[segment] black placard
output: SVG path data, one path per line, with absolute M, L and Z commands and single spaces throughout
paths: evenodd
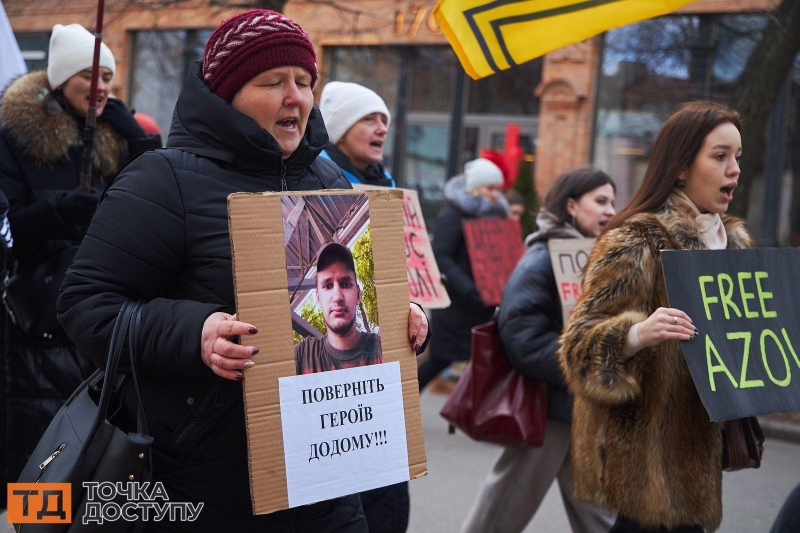
M 700 333 L 694 340 L 681 342 L 696 386 L 711 419 L 715 421 L 800 409 L 800 248 L 766 248 L 742 250 L 678 251 L 662 251 L 663 268 L 671 307 L 683 310 L 691 317 Z

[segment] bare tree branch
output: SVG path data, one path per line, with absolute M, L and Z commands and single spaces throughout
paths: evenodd
M 743 151 L 738 190 L 730 209 L 730 213 L 746 217 L 750 188 L 761 163 L 765 148 L 765 140 L 768 117 L 781 86 L 785 81 L 795 57 L 800 49 L 800 3 L 796 0 L 784 0 L 771 17 L 761 39 L 751 53 L 731 99 L 731 104 L 741 115 L 743 126 L 742 139 Z

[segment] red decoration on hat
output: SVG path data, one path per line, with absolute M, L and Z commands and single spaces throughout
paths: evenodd
M 509 189 L 514 186 L 519 172 L 519 164 L 524 154 L 524 151 L 519 144 L 520 134 L 520 127 L 516 124 L 508 124 L 506 128 L 503 153 L 492 149 L 480 149 L 480 157 L 490 160 L 500 168 L 503 174 L 503 190 Z

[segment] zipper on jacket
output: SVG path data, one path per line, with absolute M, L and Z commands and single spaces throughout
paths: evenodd
M 286 175 L 288 167 L 291 163 L 302 155 L 308 148 L 308 146 L 304 146 L 298 149 L 286 160 L 281 162 L 281 169 L 280 173 L 281 181 L 281 191 L 288 191 L 288 188 L 286 180 Z
M 172 447 L 177 447 L 184 442 L 187 437 L 192 431 L 213 401 L 217 400 L 217 396 L 220 391 L 222 378 L 217 377 L 213 389 L 204 397 L 203 401 L 198 410 L 192 418 L 189 423 L 174 442 Z

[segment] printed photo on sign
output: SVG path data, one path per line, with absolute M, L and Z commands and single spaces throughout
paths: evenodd
M 368 198 L 366 194 L 331 196 L 285 196 L 281 198 L 289 297 L 293 331 L 294 351 L 297 374 L 308 374 L 378 364 L 383 362 L 378 315 Z

